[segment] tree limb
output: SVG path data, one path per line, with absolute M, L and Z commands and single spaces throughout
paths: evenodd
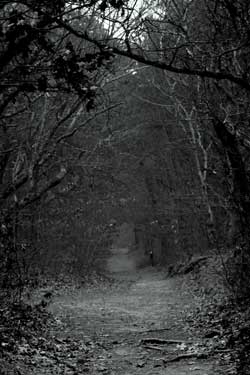
M 109 51 L 117 55 L 129 58 L 134 60 L 140 63 L 174 73 L 185 75 L 196 76 L 203 78 L 209 78 L 218 81 L 226 80 L 236 84 L 250 92 L 250 83 L 244 78 L 228 73 L 220 71 L 218 72 L 206 69 L 196 69 L 188 67 L 177 67 L 159 60 L 154 60 L 137 53 L 133 52 L 131 49 L 127 50 L 123 50 L 117 47 L 113 46 L 109 46 L 108 43 L 101 42 L 93 38 L 85 31 L 84 33 L 76 30 L 67 23 L 59 19 L 56 19 L 56 23 L 60 26 L 64 28 L 77 37 L 85 40 L 95 45 L 101 50 L 109 49 Z
M 22 201 L 17 202 L 17 208 L 22 209 L 27 206 L 41 199 L 44 194 L 61 183 L 61 182 L 65 177 L 67 173 L 67 170 L 63 167 L 61 167 L 61 169 L 59 173 L 52 179 L 41 189 L 37 192 L 35 193 L 29 194 L 21 200 Z

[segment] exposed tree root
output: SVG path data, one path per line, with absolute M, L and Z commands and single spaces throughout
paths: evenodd
M 153 345 L 145 345 L 145 348 L 148 349 L 160 351 L 164 351 L 166 349 L 164 349 L 161 347 L 160 347 Z
M 140 343 L 144 345 L 147 344 L 156 344 L 160 345 L 171 344 L 187 344 L 187 342 L 182 340 L 167 339 L 151 338 L 145 338 L 140 340 Z
M 166 328 L 168 327 L 164 328 L 154 329 L 145 330 L 137 331 L 137 333 L 145 333 L 158 332 L 170 330 L 170 328 Z
M 164 364 L 175 362 L 177 362 L 181 360 L 183 360 L 191 358 L 204 359 L 208 357 L 208 353 L 185 353 L 187 354 L 182 354 L 169 359 L 163 359 Z

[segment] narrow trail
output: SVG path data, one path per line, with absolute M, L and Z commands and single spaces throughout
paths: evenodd
M 180 345 L 172 344 L 159 346 L 151 345 L 143 345 L 143 340 L 153 338 L 172 340 L 178 340 L 192 344 L 200 343 L 200 337 L 191 337 L 184 319 L 187 313 L 191 311 L 195 303 L 194 296 L 190 295 L 187 287 L 183 287 L 181 279 L 167 279 L 164 274 L 151 267 L 138 271 L 126 267 L 132 262 L 128 262 L 124 270 L 120 265 L 114 274 L 116 281 L 112 287 L 101 287 L 91 288 L 75 292 L 74 295 L 58 297 L 51 307 L 52 312 L 63 322 L 63 329 L 55 334 L 63 338 L 68 337 L 83 341 L 93 354 L 84 364 L 80 373 L 99 374 L 114 374 L 133 375 L 142 374 L 151 375 L 155 374 L 182 375 L 193 373 L 197 375 L 212 375 L 213 360 L 190 358 L 171 363 L 165 363 L 166 356 L 174 356 L 185 353 Z

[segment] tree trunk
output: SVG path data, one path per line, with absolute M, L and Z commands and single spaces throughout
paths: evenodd
M 217 119 L 216 118 L 213 122 L 214 129 L 223 147 L 227 157 L 229 166 L 229 174 L 228 178 L 231 178 L 232 183 L 232 201 L 233 209 L 238 215 L 241 228 L 241 233 L 245 239 L 249 236 L 248 232 L 250 223 L 250 190 L 249 179 L 246 171 L 245 164 L 242 157 L 236 137 L 236 135 L 231 133 L 227 128 L 225 123 Z

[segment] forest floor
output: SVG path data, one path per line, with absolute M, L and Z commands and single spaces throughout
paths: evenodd
M 186 275 L 167 279 L 166 272 L 156 270 L 153 266 L 140 270 L 128 272 L 121 269 L 115 274 L 112 282 L 98 283 L 82 288 L 69 290 L 56 296 L 50 306 L 50 310 L 55 318 L 46 334 L 32 336 L 22 340 L 16 349 L 14 358 L 9 355 L 8 361 L 2 362 L 2 370 L 1 374 L 28 375 L 62 374 L 67 375 L 90 374 L 125 375 L 154 375 L 158 374 L 179 375 L 193 374 L 198 375 L 208 375 L 226 373 L 219 363 L 222 355 L 227 355 L 227 352 L 215 351 L 210 339 L 204 339 L 192 327 L 192 313 L 200 303 L 186 283 Z M 13 366 L 8 367 L 12 361 Z
M 204 300 L 207 304 L 207 296 L 203 296 L 199 293 L 201 286 L 193 284 L 191 273 L 168 277 L 166 271 L 149 266 L 142 268 L 137 267 L 138 255 L 125 248 L 112 249 L 107 265 L 109 277 L 95 277 L 87 284 L 80 286 L 73 285 L 66 287 L 62 282 L 56 290 L 46 288 L 41 291 L 37 301 L 33 300 L 34 308 L 24 305 L 17 305 L 15 314 L 7 309 L 0 310 L 0 375 L 78 375 L 82 374 L 131 375 L 186 375 L 190 374 L 203 375 L 234 374 L 234 358 L 228 345 L 232 334 L 222 329 L 228 319 L 237 317 L 222 303 L 219 315 L 213 310 L 216 305 L 212 300 L 204 310 Z M 200 270 L 203 279 L 209 267 L 199 261 L 199 265 L 203 264 Z M 52 291 L 52 300 L 48 305 L 41 303 L 41 296 L 49 298 Z M 216 289 L 215 277 L 208 273 L 208 278 Z M 226 325 L 230 328 L 230 322 Z
M 91 374 L 121 374 L 125 375 L 140 374 L 151 375 L 155 374 L 184 375 L 192 373 L 199 375 L 214 374 L 216 357 L 209 358 L 207 345 L 199 336 L 195 336 L 186 322 L 188 316 L 194 308 L 195 300 L 194 296 L 189 293 L 188 288 L 183 285 L 183 278 L 177 278 L 167 279 L 163 272 L 158 272 L 151 267 L 137 273 L 135 278 L 130 279 L 127 274 L 116 276 L 116 282 L 112 288 L 99 288 L 80 291 L 73 296 L 58 298 L 52 306 L 53 313 L 61 319 L 64 329 L 59 334 L 61 338 L 73 338 L 84 342 L 89 352 L 89 356 L 78 369 L 79 373 L 87 372 Z

